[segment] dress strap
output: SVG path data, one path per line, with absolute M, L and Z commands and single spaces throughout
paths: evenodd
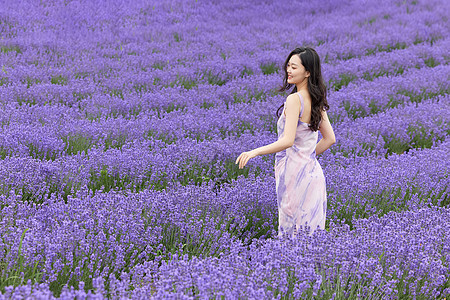
M 301 118 L 303 113 L 303 108 L 304 104 L 303 102 L 303 98 L 300 93 L 301 92 L 297 92 L 298 96 L 299 95 L 301 103 L 300 115 L 299 118 Z

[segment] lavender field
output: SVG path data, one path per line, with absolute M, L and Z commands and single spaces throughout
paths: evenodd
M 450 299 L 450 65 L 449 3 L 444 0 L 319 0 L 307 1 L 187 0 L 83 1 L 3 1 L 0 5 L 0 299 L 119 299 Z M 329 116 L 337 142 L 319 158 L 327 183 L 327 230 L 317 230 L 311 237 L 302 231 L 296 238 L 277 238 L 278 217 L 274 172 L 274 154 L 256 157 L 241 170 L 234 162 L 240 153 L 277 141 L 276 112 L 289 93 L 278 91 L 284 72 L 281 66 L 289 53 L 298 46 L 311 46 L 318 52 L 328 90 Z

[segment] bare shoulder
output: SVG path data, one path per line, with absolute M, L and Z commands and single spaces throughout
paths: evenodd
M 305 102 L 309 104 L 311 103 L 311 99 L 309 94 L 310 93 L 304 90 L 300 90 L 299 92 L 302 97 L 304 101 Z
M 291 108 L 300 108 L 300 103 L 298 95 L 296 95 L 295 93 L 287 96 L 286 101 L 286 107 Z
M 287 96 L 286 101 L 287 102 L 293 102 L 294 100 L 298 101 L 299 97 L 298 99 L 298 95 L 297 95 L 294 93 L 295 94 L 291 94 Z

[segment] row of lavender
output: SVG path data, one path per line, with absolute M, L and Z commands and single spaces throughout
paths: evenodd
M 33 164 L 59 166 L 68 171 L 62 177 L 67 184 L 77 185 L 89 184 L 98 181 L 102 170 L 106 176 L 118 179 L 127 176 L 126 183 L 143 186 L 157 184 L 160 177 L 179 178 L 185 170 L 192 169 L 192 162 L 206 164 L 217 161 L 227 161 L 239 152 L 229 150 L 238 148 L 249 149 L 261 140 L 265 143 L 273 139 L 275 117 L 274 113 L 278 105 L 274 103 L 282 96 L 274 96 L 259 100 L 254 96 L 248 96 L 246 103 L 237 103 L 227 110 L 218 100 L 215 108 L 203 109 L 195 106 L 166 114 L 162 119 L 142 113 L 132 119 L 119 118 L 103 119 L 95 122 L 84 119 L 83 114 L 58 106 L 15 107 L 7 104 L 2 110 L 2 138 L 1 155 L 7 161 L 11 159 L 13 168 L 17 159 L 33 160 Z M 332 151 L 336 153 L 365 155 L 370 154 L 385 155 L 402 152 L 414 148 L 429 147 L 444 139 L 448 132 L 448 93 L 446 65 L 430 68 L 422 68 L 397 77 L 381 77 L 371 82 L 355 84 L 331 94 L 330 99 L 337 104 L 336 111 L 343 111 L 340 115 L 330 112 L 331 117 L 336 119 L 335 125 L 338 143 Z M 15 177 L 15 181 L 5 180 L 4 190 L 8 191 L 12 185 L 21 188 L 24 184 L 21 178 Z M 147 164 L 136 161 L 130 165 L 123 163 L 129 155 L 146 157 Z M 153 177 L 146 179 L 130 173 L 129 169 L 135 169 L 140 175 L 152 172 Z M 390 131 L 393 122 L 400 125 L 402 131 Z M 7 179 L 12 171 L 5 164 L 4 172 Z M 116 151 L 124 157 L 111 161 L 110 156 L 117 157 Z M 175 168 L 166 164 L 167 159 L 174 162 Z M 354 126 L 365 129 L 355 132 L 351 130 Z M 205 148 L 210 148 L 212 155 L 205 155 Z M 246 133 L 260 138 L 244 138 Z M 74 161 L 84 161 L 81 165 L 72 165 Z M 170 180 L 158 183 L 164 187 Z M 266 164 L 265 170 L 273 171 Z M 375 95 L 368 94 L 379 89 Z M 369 116 L 361 119 L 360 114 Z M 78 177 L 69 176 L 75 172 Z M 41 182 L 48 180 L 41 176 Z M 215 174 L 204 174 L 209 177 Z M 424 73 L 426 80 L 422 80 Z M 386 114 L 379 113 L 386 110 Z M 346 112 L 347 116 L 341 117 Z
M 112 189 L 140 191 L 149 187 L 160 189 L 180 183 L 184 185 L 191 183 L 199 184 L 211 180 L 218 184 L 229 181 L 240 175 L 248 175 L 248 172 L 272 176 L 273 170 L 273 160 L 268 157 L 259 157 L 253 160 L 246 170 L 239 170 L 233 163 L 239 151 L 245 151 L 274 141 L 273 132 L 262 129 L 242 133 L 238 136 L 226 137 L 209 133 L 213 138 L 199 142 L 188 138 L 180 139 L 175 143 L 165 143 L 159 139 L 139 138 L 114 145 L 114 139 L 107 149 L 80 136 L 77 141 L 86 147 L 85 151 L 77 154 L 57 156 L 58 151 L 49 151 L 42 153 L 33 143 L 24 141 L 32 139 L 50 148 L 60 147 L 59 151 L 64 153 L 63 142 L 39 130 L 39 125 L 27 136 L 26 130 L 27 125 L 17 122 L 13 126 L 9 126 L 9 131 L 3 140 L 10 144 L 10 148 L 20 153 L 22 147 L 22 155 L 6 155 L 6 149 L 0 171 L 1 187 L 4 194 L 14 191 L 33 201 L 40 201 L 52 193 L 62 194 L 66 197 L 85 185 L 95 192 L 103 187 L 104 192 Z M 385 160 L 390 161 L 390 155 L 412 150 L 437 146 L 446 141 L 449 133 L 449 97 L 445 95 L 398 107 L 372 116 L 335 124 L 335 130 L 338 142 L 330 151 L 321 157 L 321 162 L 327 167 L 354 162 L 364 159 Z M 123 127 L 118 126 L 114 129 L 128 138 L 137 130 L 136 137 L 145 130 L 145 122 L 125 122 Z M 86 126 L 85 134 L 94 129 L 101 134 L 100 128 Z M 45 153 L 50 153 L 56 156 L 51 160 L 47 160 Z M 447 165 L 439 165 L 445 172 Z M 343 189 L 336 184 L 336 192 Z
M 1 145 L 3 156 L 14 150 L 20 152 L 31 152 L 36 157 L 53 158 L 61 153 L 62 148 L 70 154 L 88 148 L 94 143 L 104 144 L 108 147 L 111 143 L 122 144 L 128 139 L 140 138 L 144 135 L 155 135 L 160 138 L 172 141 L 177 138 L 174 134 L 199 139 L 207 138 L 203 132 L 204 122 L 223 122 L 230 119 L 222 116 L 235 112 L 229 108 L 246 113 L 257 113 L 260 123 L 250 125 L 257 128 L 264 127 L 273 130 L 273 118 L 267 118 L 269 109 L 273 111 L 273 105 L 262 110 L 260 106 L 242 106 L 240 102 L 251 102 L 259 99 L 268 92 L 273 94 L 279 76 L 273 76 L 267 85 L 265 78 L 253 77 L 246 80 L 234 80 L 224 86 L 211 89 L 210 84 L 187 93 L 177 88 L 171 88 L 139 95 L 134 93 L 125 94 L 126 99 L 105 95 L 95 82 L 78 81 L 72 82 L 68 85 L 59 85 L 60 81 L 50 81 L 56 84 L 46 84 L 44 78 L 52 76 L 42 74 L 38 80 L 45 83 L 30 86 L 29 81 L 23 82 L 22 76 L 11 74 L 14 84 L 5 83 L 1 90 L 2 98 L 8 112 L 19 106 L 19 116 L 7 113 L 2 119 L 2 129 L 16 120 L 21 123 L 28 122 L 39 126 L 38 130 L 46 132 L 49 140 L 57 144 L 56 149 L 48 149 L 50 143 L 45 140 L 41 142 L 31 140 L 25 136 L 21 141 L 23 145 Z M 361 69 L 361 59 L 350 60 L 347 65 L 354 66 L 352 70 L 343 69 L 344 63 L 339 63 L 336 69 L 340 71 L 330 79 L 336 88 L 353 80 L 365 70 L 363 74 L 371 79 L 382 75 L 401 74 L 406 69 L 413 66 L 420 69 L 399 77 L 397 81 L 392 81 L 390 77 L 383 76 L 384 82 L 375 81 L 364 86 L 357 84 L 352 88 L 330 95 L 330 101 L 337 108 L 332 115 L 333 122 L 375 113 L 389 107 L 394 107 L 406 101 L 417 101 L 448 92 L 447 80 L 444 67 L 429 68 L 449 61 L 445 51 L 448 44 L 446 39 L 436 47 L 427 47 L 422 45 L 421 49 L 414 46 L 376 56 L 372 63 Z M 230 135 L 237 122 L 239 131 L 249 124 L 240 113 L 239 118 L 217 125 L 222 136 Z M 144 123 L 139 125 L 149 130 L 134 132 L 118 132 L 112 128 L 125 127 L 122 117 L 129 119 L 137 119 Z M 33 108 L 40 110 L 40 115 L 28 120 L 23 114 L 21 104 L 39 105 Z M 204 114 L 207 118 L 202 123 L 192 119 L 192 115 Z M 180 120 L 180 113 L 172 110 L 182 110 L 180 126 L 173 128 L 173 119 Z M 55 122 L 60 121 L 63 115 L 66 126 L 55 126 Z M 26 132 L 35 132 L 35 126 L 19 129 Z M 255 82 L 259 87 L 249 90 L 250 81 Z M 77 147 L 71 146 L 79 140 L 85 143 Z M 87 126 L 94 128 L 88 134 L 84 133 Z M 208 100 L 214 92 L 219 99 Z M 210 118 L 211 114 L 219 114 L 215 121 Z M 275 100 L 270 97 L 266 103 L 272 104 Z M 161 121 L 156 122 L 151 116 L 157 116 Z M 383 87 L 378 92 L 372 92 L 379 86 Z M 379 60 L 385 62 L 386 66 L 380 66 Z M 5 69 L 3 74 L 7 80 L 6 75 L 10 72 Z M 427 48 L 432 49 L 431 53 L 425 53 Z M 416 83 L 425 77 L 426 81 Z M 128 123 L 134 129 L 136 124 Z M 12 134 L 6 128 L 6 135 Z M 208 111 L 198 110 L 198 106 Z M 172 98 L 168 102 L 168 93 Z M 175 129 L 168 133 L 168 128 Z M 330 64 L 327 69 L 334 68 Z M 31 70 L 25 70 L 25 75 Z M 26 116 L 31 115 L 28 110 Z
M 224 296 L 251 298 L 316 295 L 326 299 L 345 296 L 379 296 L 418 295 L 430 297 L 448 294 L 448 211 L 426 208 L 430 206 L 448 206 L 448 49 L 448 36 L 445 29 L 445 3 L 382 2 L 361 11 L 360 3 L 334 2 L 302 4 L 302 14 L 282 19 L 300 25 L 295 31 L 277 19 L 286 12 L 276 5 L 258 4 L 261 10 L 271 11 L 270 18 L 262 24 L 253 4 L 241 2 L 191 4 L 191 2 L 143 3 L 137 2 L 107 4 L 102 11 L 76 2 L 37 4 L 24 2 L 8 10 L 0 25 L 6 39 L 2 43 L 0 91 L 1 113 L 0 165 L 3 265 L 0 287 L 24 284 L 21 288 L 5 288 L 5 296 L 59 296 L 66 297 L 100 297 L 144 297 L 151 293 L 155 298 Z M 330 114 L 339 142 L 319 159 L 326 175 L 329 195 L 327 229 L 308 241 L 306 237 L 290 242 L 272 240 L 278 222 L 271 156 L 256 158 L 244 172 L 232 164 L 240 152 L 275 141 L 274 113 L 285 97 L 274 90 L 280 83 L 282 57 L 299 43 L 312 44 L 324 60 L 324 71 L 329 87 Z M 243 24 L 253 35 L 231 35 Z M 433 240 L 423 240 L 423 231 L 434 231 Z M 293 34 L 303 37 L 294 44 L 287 43 Z M 218 15 L 213 28 L 206 15 Z M 22 14 L 21 9 L 33 7 L 34 14 Z M 53 36 L 65 37 L 62 43 L 51 42 Z M 226 13 L 239 9 L 241 18 Z M 415 218 L 416 223 L 406 222 L 404 218 Z M 375 289 L 386 282 L 385 290 Z M 76 287 L 71 292 L 64 285 Z M 45 283 L 35 287 L 33 281 Z
M 275 90 L 277 77 L 272 76 L 271 84 L 246 91 L 244 83 L 248 85 L 255 81 L 264 81 L 263 77 L 251 77 L 240 82 L 238 87 L 232 83 L 209 91 L 206 86 L 202 90 L 191 92 L 182 92 L 171 90 L 148 94 L 142 98 L 131 95 L 127 99 L 136 103 L 126 103 L 119 98 L 102 95 L 80 101 L 77 107 L 70 108 L 60 105 L 42 105 L 43 103 L 23 107 L 14 100 L 22 97 L 25 93 L 34 97 L 38 91 L 17 92 L 14 86 L 4 87 L 2 99 L 14 101 L 4 103 L 1 122 L 2 143 L 0 147 L 4 155 L 17 153 L 22 156 L 35 150 L 35 156 L 49 158 L 88 150 L 94 144 L 107 145 L 114 142 L 121 144 L 133 140 L 155 138 L 170 141 L 188 138 L 200 140 L 212 139 L 215 134 L 222 138 L 238 134 L 246 125 L 250 129 L 274 131 L 275 111 L 282 98 Z M 329 114 L 334 123 L 346 122 L 407 103 L 418 102 L 448 93 L 448 79 L 446 65 L 440 65 L 432 68 L 426 67 L 409 70 L 402 76 L 383 76 L 371 81 L 351 85 L 329 95 L 329 101 L 336 109 Z M 161 106 L 155 113 L 153 106 L 167 100 L 167 94 L 173 97 L 165 109 L 170 112 L 160 113 Z M 73 139 L 83 139 L 86 143 L 72 148 Z M 17 130 L 21 132 L 21 138 L 15 141 L 7 138 L 11 135 L 16 135 Z M 36 129 L 47 138 L 38 140 L 35 136 Z M 152 108 L 143 109 L 144 102 Z M 105 113 L 100 107 L 107 108 L 109 112 Z M 133 110 L 137 114 L 129 115 Z M 250 118 L 256 115 L 256 121 Z M 216 99 L 210 99 L 213 94 Z
M 182 187 L 170 192 L 160 192 L 149 190 L 136 194 L 101 193 L 93 196 L 84 190 L 66 203 L 54 197 L 39 205 L 29 206 L 13 195 L 2 197 L 3 234 L 5 241 L 14 241 L 4 259 L 12 264 L 7 266 L 10 281 L 18 281 L 14 276 L 21 275 L 32 280 L 19 289 L 7 288 L 6 296 L 55 294 L 68 297 L 81 296 L 87 292 L 102 296 L 114 296 L 143 297 L 147 293 L 159 298 L 172 297 L 206 297 L 217 296 L 253 298 L 269 298 L 288 294 L 296 298 L 312 294 L 328 299 L 334 293 L 341 297 L 420 296 L 434 297 L 448 294 L 449 250 L 449 214 L 446 208 L 441 209 L 424 207 L 411 199 L 411 210 L 400 213 L 390 212 L 380 218 L 373 214 L 367 219 L 352 219 L 352 230 L 346 225 L 332 223 L 328 231 L 319 231 L 311 238 L 301 232 L 295 241 L 263 238 L 270 235 L 277 216 L 273 195 L 273 181 L 256 177 L 252 182 L 242 178 L 217 194 L 211 190 L 211 186 L 195 187 Z M 65 285 L 76 287 L 71 292 L 66 290 Z M 44 283 L 38 287 L 33 280 Z
M 446 28 L 441 20 L 445 20 L 445 4 L 440 1 L 431 1 L 426 3 L 385 1 L 384 5 L 368 4 L 363 11 L 359 6 L 345 1 L 331 1 L 318 7 L 316 3 L 302 4 L 302 17 L 295 15 L 285 16 L 283 5 L 262 3 L 254 4 L 233 2 L 229 5 L 221 5 L 190 3 L 144 3 L 137 1 L 132 5 L 110 3 L 101 8 L 96 7 L 86 11 L 86 7 L 72 2 L 67 5 L 52 3 L 44 6 L 23 2 L 24 9 L 32 7 L 33 14 L 21 15 L 20 6 L 4 7 L 8 14 L 2 25 L 5 37 L 3 51 L 11 54 L 11 58 L 4 63 L 4 71 L 14 67 L 16 54 L 27 54 L 18 61 L 26 62 L 23 67 L 11 73 L 11 79 L 28 79 L 32 82 L 48 82 L 52 76 L 55 83 L 72 83 L 72 79 L 83 77 L 95 79 L 100 86 L 106 85 L 111 89 L 131 84 L 141 84 L 149 88 L 148 83 L 158 78 L 162 85 L 178 81 L 198 81 L 194 75 L 220 81 L 245 73 L 268 73 L 271 65 L 278 69 L 280 58 L 285 56 L 285 52 L 297 46 L 297 41 L 291 39 L 291 35 L 301 36 L 303 43 L 315 45 L 325 61 L 333 64 L 338 60 L 357 58 L 365 55 L 405 48 L 415 44 L 432 44 L 446 37 Z M 271 11 L 262 26 L 259 16 L 253 13 L 259 8 Z M 49 42 L 50 37 L 65 34 L 65 38 L 59 42 Z M 238 19 L 227 13 L 237 9 L 241 10 Z M 374 60 L 379 66 L 374 70 L 380 72 L 387 64 Z M 215 15 L 213 31 L 207 15 Z M 237 29 L 246 25 L 246 35 L 241 35 Z M 51 66 L 51 69 L 41 69 L 43 65 Z M 281 14 L 285 23 L 278 22 Z M 337 71 L 331 69 L 331 77 Z M 387 5 L 391 9 L 386 12 Z
M 29 61 L 20 61 L 30 53 L 9 56 L 7 52 L 1 57 L 15 59 L 19 66 L 7 67 L 13 63 L 4 62 L 3 67 L 0 89 L 2 96 L 2 103 L 15 105 L 19 104 L 38 105 L 62 104 L 70 110 L 74 110 L 85 114 L 85 118 L 92 120 L 122 116 L 128 119 L 143 113 L 161 117 L 170 111 L 188 108 L 195 106 L 206 108 L 222 103 L 229 107 L 233 107 L 235 103 L 248 102 L 248 97 L 267 93 L 274 90 L 279 83 L 279 78 L 278 74 L 268 77 L 239 77 L 231 79 L 221 84 L 200 83 L 196 81 L 197 89 L 186 91 L 176 81 L 174 87 L 157 85 L 152 85 L 154 90 L 144 92 L 133 85 L 136 81 L 122 77 L 116 78 L 107 78 L 104 84 L 113 84 L 113 86 L 104 86 L 93 78 L 77 78 L 68 80 L 67 77 L 34 67 L 29 69 Z M 435 43 L 433 47 L 428 44 L 408 45 L 403 49 L 399 49 L 388 52 L 382 51 L 364 58 L 357 58 L 325 64 L 324 74 L 333 89 L 338 90 L 359 78 L 363 80 L 373 80 L 381 76 L 393 76 L 401 74 L 407 69 L 414 67 L 418 69 L 447 64 L 449 40 L 445 38 Z M 410 88 L 411 80 L 418 76 L 418 71 L 414 74 L 408 74 L 409 79 L 404 79 L 402 89 L 396 90 L 401 92 Z M 211 101 L 211 94 L 217 94 L 219 102 Z M 178 71 L 164 70 L 162 74 L 172 74 Z M 282 62 L 279 58 L 275 65 L 280 66 Z M 169 77 L 162 82 L 172 82 Z M 170 101 L 167 100 L 167 94 L 172 95 Z M 283 58 L 285 50 L 278 56 Z M 234 95 L 230 100 L 226 95 Z M 35 75 L 30 79 L 30 73 Z M 337 104 L 342 104 L 337 98 Z M 101 69 L 96 71 L 101 74 Z

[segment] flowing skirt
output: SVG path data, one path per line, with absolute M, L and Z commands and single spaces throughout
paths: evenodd
M 326 211 L 327 206 L 325 178 L 321 167 L 316 158 L 313 159 L 300 156 L 290 156 L 286 155 L 274 165 L 275 172 L 277 200 L 279 216 L 278 237 L 285 233 L 292 236 L 302 230 L 307 230 L 309 235 L 312 235 L 317 228 L 325 229 Z

